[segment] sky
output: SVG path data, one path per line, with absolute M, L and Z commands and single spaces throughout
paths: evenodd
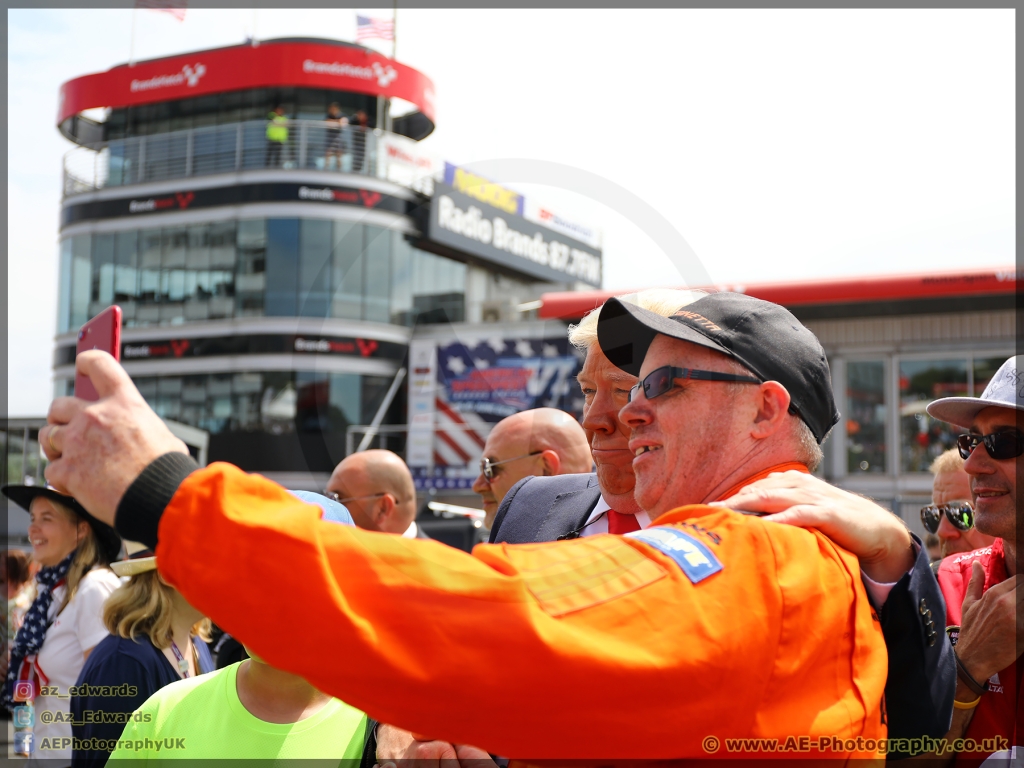
M 567 172 L 564 188 L 507 178 L 502 180 L 574 219 L 598 225 L 604 233 L 604 287 L 611 289 L 684 284 L 702 275 L 729 284 L 1008 265 L 1015 263 L 1015 10 L 398 10 L 397 59 L 426 73 L 435 83 L 438 126 L 424 145 L 456 165 L 513 159 L 557 163 L 600 176 L 622 190 L 623 204 L 611 207 L 587 197 L 587 187 Z M 257 37 L 313 36 L 355 40 L 355 10 L 188 10 L 183 23 L 159 11 L 8 9 L 8 342 L 8 415 L 44 415 L 52 395 L 52 355 L 57 313 L 57 251 L 62 157 L 72 146 L 55 128 L 58 87 L 68 79 L 128 61 L 134 12 L 137 60 L 240 42 L 255 31 Z M 636 222 L 652 211 L 664 218 L 690 248 L 667 253 Z M 390 41 L 368 43 L 390 56 Z M 390 10 L 365 13 L 389 18 Z

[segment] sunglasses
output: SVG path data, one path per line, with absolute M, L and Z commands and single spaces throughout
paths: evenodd
M 967 531 L 972 529 L 974 525 L 974 509 L 968 502 L 957 502 L 938 506 L 931 504 L 921 508 L 920 513 L 922 523 L 927 531 L 933 534 L 937 532 L 941 519 L 941 515 L 945 514 L 948 521 L 959 531 Z
M 482 458 L 480 464 L 481 472 L 487 481 L 492 481 L 498 473 L 495 467 L 511 462 L 543 453 L 543 451 L 535 451 L 530 453 L 508 459 L 498 461 L 494 461 L 487 457 Z
M 1004 460 L 1017 457 L 1024 453 L 1024 437 L 1019 430 L 999 432 L 983 436 L 970 434 L 959 435 L 957 439 L 957 445 L 960 456 L 965 460 L 972 454 L 979 444 L 983 444 L 990 458 L 997 460 Z
M 761 384 L 761 380 L 753 377 L 719 372 L 668 366 L 664 366 L 653 371 L 630 390 L 630 403 L 634 400 L 641 386 L 646 398 L 652 399 L 664 394 L 676 386 L 675 381 L 681 379 L 728 382 L 737 382 Z
M 341 498 L 337 492 L 333 491 L 327 491 L 325 494 L 332 500 L 341 504 L 348 502 L 378 498 L 388 495 L 387 493 L 380 493 L 363 496 L 349 497 Z

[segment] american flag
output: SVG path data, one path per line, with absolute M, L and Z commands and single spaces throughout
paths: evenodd
M 357 15 L 357 28 L 356 41 L 367 39 L 376 38 L 387 40 L 394 40 L 394 24 L 393 20 L 382 20 L 360 15 Z
M 185 17 L 187 5 L 186 0 L 135 0 L 135 7 L 161 11 L 169 13 L 175 17 L 178 21 L 183 21 Z

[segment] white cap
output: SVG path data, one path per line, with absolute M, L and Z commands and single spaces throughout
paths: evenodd
M 1008 359 L 999 369 L 987 385 L 980 398 L 964 397 L 950 397 L 937 400 L 927 405 L 927 411 L 930 416 L 957 426 L 969 429 L 976 415 L 986 408 L 993 406 L 1024 410 L 1024 370 L 1018 366 L 1017 356 Z

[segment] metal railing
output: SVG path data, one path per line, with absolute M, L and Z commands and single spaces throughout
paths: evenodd
M 270 168 L 320 170 L 386 177 L 386 163 L 378 162 L 378 149 L 383 141 L 416 144 L 406 137 L 351 125 L 342 127 L 326 121 L 288 120 L 286 141 L 271 141 L 267 135 L 268 120 L 257 120 L 113 140 L 94 145 L 78 147 L 65 154 L 63 172 L 63 191 L 66 196 L 108 188 L 174 179 Z

